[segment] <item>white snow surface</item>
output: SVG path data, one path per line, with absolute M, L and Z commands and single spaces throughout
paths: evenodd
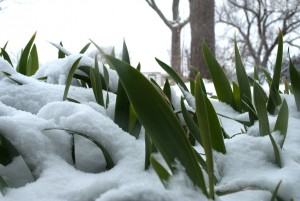
M 0 133 L 10 140 L 23 156 L 16 157 L 11 164 L 4 166 L 0 165 L 0 173 L 11 187 L 7 189 L 4 195 L 0 194 L 1 201 L 106 201 L 176 201 L 208 200 L 199 189 L 194 189 L 190 181 L 182 172 L 172 178 L 168 190 L 164 187 L 153 169 L 144 170 L 144 134 L 137 140 L 117 126 L 112 120 L 114 111 L 115 95 L 110 93 L 110 104 L 107 110 L 97 105 L 91 89 L 71 86 L 68 96 L 81 102 L 81 104 L 74 103 L 62 100 L 66 77 L 73 63 L 80 55 L 73 55 L 64 59 L 55 60 L 40 68 L 38 72 L 32 77 L 26 77 L 18 73 L 5 61 L 0 58 L 0 70 L 11 74 L 12 80 L 0 73 Z M 300 126 L 300 114 L 297 110 L 293 96 L 289 95 L 281 95 L 287 101 L 289 108 L 289 123 L 287 136 L 281 154 L 283 165 L 282 169 L 276 166 L 273 150 L 269 137 L 260 137 L 257 122 L 246 132 L 225 140 L 227 154 L 214 153 L 215 169 L 219 181 L 216 185 L 216 190 L 226 194 L 217 196 L 215 200 L 226 201 L 251 201 L 256 200 L 269 201 L 278 182 L 283 181 L 277 194 L 285 200 L 300 200 L 300 138 L 299 134 Z M 101 152 L 94 144 L 82 137 L 75 136 L 76 157 L 77 163 L 76 167 L 72 164 L 71 147 L 72 137 L 65 131 L 52 128 L 62 128 L 84 133 L 101 143 L 108 151 L 116 166 L 106 171 L 106 162 Z M 221 122 L 228 134 L 233 135 L 240 132 L 245 127 L 235 121 L 220 117 Z M 218 113 L 237 118 L 240 114 L 224 103 L 212 100 L 213 105 Z M 118 79 L 116 72 L 110 69 L 110 88 L 116 92 Z M 172 99 L 176 108 L 179 109 L 180 98 L 176 96 L 173 89 Z M 93 65 L 93 60 L 83 56 L 82 64 Z M 272 133 L 276 142 L 283 140 L 277 131 Z M 277 117 L 269 116 L 270 124 L 273 128 Z M 40 81 L 35 78 L 47 76 L 46 82 Z M 22 85 L 17 84 L 14 80 L 19 81 Z M 196 149 L 201 150 L 198 144 Z M 32 170 L 31 174 L 28 168 Z

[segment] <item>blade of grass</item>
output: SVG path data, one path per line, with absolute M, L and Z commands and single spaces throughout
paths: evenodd
M 235 50 L 235 59 L 236 73 L 239 86 L 240 99 L 243 99 L 244 97 L 248 97 L 248 99 L 251 99 L 251 92 L 250 85 L 248 79 L 248 77 L 241 59 L 241 57 L 237 46 L 236 37 L 234 42 Z M 243 108 L 244 111 L 247 111 L 247 108 Z M 242 101 L 243 100 L 238 101 L 241 103 Z
M 68 75 L 66 82 L 66 84 L 63 97 L 63 101 L 65 101 L 67 98 L 68 93 L 71 83 L 73 77 L 80 61 L 82 57 L 79 57 L 73 64 Z
M 0 190 L 3 196 L 4 194 L 5 196 L 6 191 L 5 190 L 8 186 L 6 182 L 0 174 Z
M 122 61 L 127 63 L 130 64 L 130 59 L 128 49 L 125 41 L 124 39 L 123 44 L 122 59 Z
M 260 136 L 264 136 L 267 135 L 269 136 L 273 147 L 276 163 L 281 169 L 281 162 L 280 153 L 276 143 L 270 132 L 269 122 L 267 114 L 266 101 L 265 101 L 263 89 L 255 82 L 254 83 L 254 101 L 256 109 L 258 115 L 259 127 Z
M 273 191 L 272 196 L 270 200 L 271 201 L 276 201 L 277 196 L 278 192 L 279 189 L 282 182 L 283 181 L 279 181 L 279 182 L 276 186 L 274 192 Z
M 289 113 L 288 106 L 286 100 L 283 100 L 282 104 L 277 117 L 276 123 L 274 129 L 274 131 L 279 130 L 281 135 L 283 136 L 283 140 L 280 145 L 281 149 L 283 147 L 287 132 L 288 125 Z
M 297 110 L 300 111 L 300 77 L 299 73 L 294 66 L 291 60 L 291 58 L 289 62 L 289 67 L 291 83 L 292 88 L 294 96 L 295 102 L 296 102 Z
M 197 124 L 196 123 L 190 115 L 184 104 L 183 98 L 181 98 L 181 108 L 184 119 L 190 131 L 190 132 L 195 139 L 202 145 L 201 137 L 200 134 L 200 130 Z
M 96 100 L 99 105 L 104 106 L 103 92 L 102 89 L 102 80 L 99 69 L 97 57 L 95 57 L 95 67 L 94 69 L 90 69 L 90 75 L 91 83 L 95 97 Z
M 242 101 L 240 96 L 241 94 L 239 86 L 236 82 L 232 81 L 233 93 L 233 95 L 235 103 L 237 110 L 238 111 L 241 113 L 243 112 L 242 109 L 241 105 L 241 101 Z
M 103 69 L 104 79 L 106 87 L 107 92 L 106 95 L 105 107 L 107 110 L 109 103 L 109 74 L 107 69 L 105 65 L 103 65 Z
M 13 65 L 9 55 L 8 54 L 5 49 L 1 48 L 1 53 L 3 58 L 13 67 Z
M 270 130 L 268 116 L 266 106 L 266 101 L 263 94 L 264 93 L 262 87 L 261 89 L 260 85 L 255 82 L 254 83 L 254 99 L 255 107 L 257 112 L 259 124 L 259 128 L 260 136 L 264 136 L 270 134 Z
M 88 43 L 81 49 L 79 53 L 82 54 L 84 54 L 87 50 L 89 47 L 91 43 L 90 41 L 89 43 Z
M 180 77 L 174 70 L 174 69 L 169 66 L 160 60 L 156 58 L 155 59 L 160 66 L 170 75 L 175 82 L 177 84 L 184 88 L 186 91 L 190 91 L 188 89 Z
M 165 188 L 169 187 L 168 186 L 168 181 L 171 176 L 169 172 L 152 156 L 151 155 L 150 160 L 151 164 L 153 168 L 159 177 L 161 181 Z
M 214 174 L 212 146 L 212 142 L 210 130 L 210 125 L 208 114 L 206 97 L 203 93 L 201 89 L 201 84 L 200 77 L 199 73 L 196 78 L 196 80 L 195 93 L 194 91 L 196 102 L 196 112 L 198 120 L 198 123 L 200 131 L 201 139 L 205 153 L 206 157 L 207 170 L 209 183 L 209 193 L 208 197 L 212 199 L 214 199 Z
M 218 62 L 215 58 L 212 53 L 207 46 L 205 42 L 203 42 L 202 47 L 204 57 L 215 87 L 216 92 L 219 100 L 228 104 L 233 108 L 236 109 L 236 107 L 231 87 L 229 82 L 223 70 Z
M 283 36 L 281 31 L 280 30 L 278 37 L 278 47 L 276 60 L 273 77 L 270 89 L 270 92 L 268 101 L 267 106 L 267 110 L 269 113 L 274 115 L 275 111 L 275 108 L 281 104 L 281 98 L 279 94 L 279 87 L 281 75 L 282 58 L 283 52 Z

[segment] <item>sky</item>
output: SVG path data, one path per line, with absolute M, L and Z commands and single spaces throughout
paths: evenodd
M 61 40 L 65 47 L 73 53 L 78 53 L 85 44 L 91 39 L 102 47 L 116 46 L 116 50 L 120 50 L 124 39 L 126 41 L 131 57 L 132 65 L 136 65 L 141 62 L 143 71 L 155 71 L 160 70 L 154 59 L 156 57 L 170 64 L 170 52 L 171 32 L 153 10 L 148 5 L 145 0 L 42 0 L 6 0 L 0 6 L 5 9 L 0 12 L 0 24 L 1 28 L 0 41 L 1 48 L 9 40 L 8 49 L 13 57 L 17 58 L 19 52 L 26 44 L 36 30 L 37 34 L 36 42 L 41 63 L 55 59 L 57 56 L 57 49 L 50 44 L 49 42 L 59 43 Z M 171 18 L 171 0 L 158 1 L 157 3 L 161 10 Z M 188 24 L 182 34 L 185 45 L 189 45 L 189 28 Z M 188 5 L 186 0 L 181 2 L 182 16 L 188 16 Z

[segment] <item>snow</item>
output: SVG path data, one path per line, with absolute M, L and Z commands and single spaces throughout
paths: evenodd
M 28 77 L 19 74 L 4 60 L 0 58 L 0 70 L 12 74 L 12 78 L 23 84 L 22 86 L 0 73 L 0 133 L 7 137 L 20 152 L 23 157 L 16 157 L 11 164 L 4 166 L 0 165 L 0 173 L 11 187 L 7 189 L 6 193 L 0 196 L 0 201 L 82 201 L 86 200 L 107 201 L 120 201 L 133 200 L 158 201 L 181 200 L 185 201 L 198 200 L 208 200 L 199 190 L 195 190 L 190 181 L 182 171 L 170 179 L 169 188 L 165 189 L 153 169 L 144 170 L 144 130 L 137 140 L 117 126 L 113 121 L 115 101 L 115 94 L 109 92 L 110 102 L 107 110 L 95 103 L 92 89 L 71 86 L 68 97 L 78 100 L 81 104 L 66 101 L 62 101 L 65 81 L 69 70 L 74 62 L 79 56 L 83 56 L 81 61 L 83 65 L 93 65 L 94 60 L 82 55 L 72 55 L 66 58 L 54 60 L 42 66 L 34 76 Z M 219 119 L 229 135 L 237 134 L 233 138 L 225 140 L 227 154 L 214 153 L 215 167 L 216 174 L 219 180 L 215 190 L 226 193 L 225 195 L 217 196 L 215 200 L 226 201 L 251 201 L 256 200 L 269 201 L 278 182 L 282 181 L 278 194 L 286 200 L 300 200 L 300 138 L 298 132 L 300 128 L 300 113 L 296 111 L 296 106 L 292 95 L 281 95 L 287 101 L 289 108 L 289 123 L 287 136 L 281 154 L 283 165 L 280 169 L 275 164 L 274 153 L 269 136 L 259 137 L 257 122 L 245 133 L 239 134 L 244 127 L 235 121 L 223 117 Z M 65 131 L 52 128 L 62 128 L 84 133 L 98 141 L 107 149 L 115 163 L 115 167 L 107 171 L 105 158 L 95 144 L 80 136 L 75 136 L 76 168 L 73 164 L 71 153 L 71 136 Z M 246 114 L 239 114 L 229 106 L 212 98 L 212 103 L 218 113 L 227 116 L 243 119 Z M 116 92 L 118 79 L 115 71 L 109 69 L 110 79 L 110 89 Z M 176 109 L 180 108 L 180 94 L 177 89 L 172 88 L 172 100 Z M 282 138 L 276 130 L 272 134 L 276 142 L 280 142 Z M 270 125 L 273 129 L 277 117 L 269 116 Z M 207 91 L 213 91 L 211 83 L 206 82 Z M 40 81 L 35 78 L 47 76 L 47 81 Z M 33 172 L 32 176 L 28 169 L 27 165 Z M 186 96 L 191 98 L 187 91 Z M 196 149 L 201 150 L 198 144 Z

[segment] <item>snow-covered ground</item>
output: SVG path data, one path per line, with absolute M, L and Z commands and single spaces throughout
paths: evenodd
M 5 61 L 0 58 L 0 70 L 12 74 L 12 78 L 23 84 L 18 84 L 0 73 L 0 132 L 14 144 L 24 157 L 16 157 L 12 163 L 7 166 L 0 166 L 0 173 L 11 187 L 7 189 L 4 195 L 0 195 L 0 200 L 7 201 L 122 201 L 133 200 L 137 201 L 196 200 L 207 200 L 200 190 L 195 190 L 185 175 L 180 173 L 171 179 L 169 188 L 165 189 L 153 169 L 144 170 L 144 137 L 143 132 L 138 140 L 119 128 L 113 121 L 115 95 L 110 92 L 110 104 L 107 110 L 96 104 L 92 90 L 73 86 L 70 89 L 68 97 L 78 100 L 81 104 L 63 101 L 64 85 L 69 69 L 79 55 L 74 55 L 64 59 L 56 60 L 45 65 L 32 77 L 26 77 L 18 73 Z M 293 96 L 289 95 L 282 95 L 287 101 L 289 108 L 289 123 L 287 136 L 281 154 L 284 167 L 280 168 L 275 164 L 274 152 L 268 136 L 260 137 L 257 123 L 249 129 L 247 133 L 236 135 L 231 139 L 225 140 L 227 154 L 214 153 L 216 175 L 220 179 L 215 190 L 229 193 L 222 196 L 218 196 L 215 200 L 228 201 L 269 201 L 278 182 L 282 180 L 278 195 L 285 200 L 300 200 L 300 138 L 299 134 L 300 126 L 300 115 L 297 111 Z M 63 128 L 85 133 L 101 143 L 109 151 L 116 166 L 109 170 L 105 170 L 106 163 L 102 154 L 94 144 L 81 137 L 75 137 L 77 163 L 76 168 L 72 165 L 71 146 L 71 136 L 63 130 L 44 130 L 48 128 Z M 242 132 L 243 126 L 231 120 L 221 118 L 222 124 L 227 132 L 231 135 Z M 240 115 L 226 104 L 211 100 L 218 113 L 232 117 Z M 113 91 L 116 90 L 118 78 L 114 71 L 110 71 L 110 85 Z M 88 65 L 93 63 L 91 59 L 84 57 L 81 62 Z M 275 125 L 276 117 L 269 116 L 271 128 Z M 37 81 L 36 77 L 48 76 L 47 82 Z M 276 131 L 273 135 L 276 141 L 282 140 Z M 24 160 L 33 171 L 33 175 L 29 172 Z M 207 88 L 211 88 L 211 83 L 207 83 Z

